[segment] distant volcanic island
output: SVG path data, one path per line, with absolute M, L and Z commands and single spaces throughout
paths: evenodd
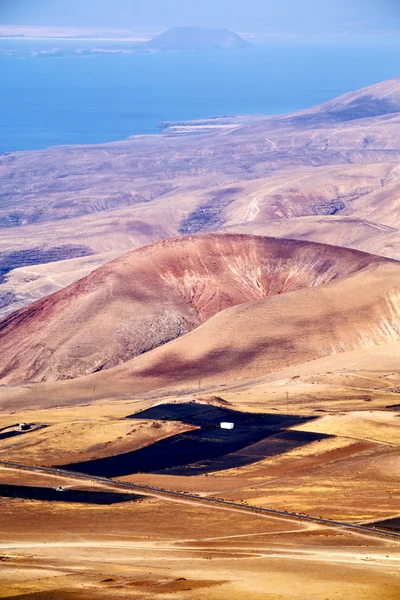
M 154 38 L 146 44 L 149 49 L 160 51 L 192 51 L 217 49 L 228 50 L 239 48 L 249 48 L 252 46 L 237 34 L 226 29 L 212 29 L 196 27 L 175 27 Z
M 37 39 L 29 38 L 29 44 L 16 44 L 11 47 L 0 47 L 0 56 L 28 57 L 56 57 L 83 56 L 101 54 L 152 54 L 162 52 L 225 51 L 239 49 L 252 48 L 251 44 L 235 33 L 226 29 L 218 29 L 195 27 L 175 27 L 147 41 L 140 41 L 113 39 L 106 40 L 100 39 L 87 40 L 86 43 L 78 38 L 49 38 Z M 49 39 L 54 39 L 55 45 L 49 45 Z

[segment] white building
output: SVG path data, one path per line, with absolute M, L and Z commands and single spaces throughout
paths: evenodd
M 220 424 L 220 428 L 222 429 L 226 429 L 230 430 L 234 429 L 234 423 L 228 422 L 221 422 Z

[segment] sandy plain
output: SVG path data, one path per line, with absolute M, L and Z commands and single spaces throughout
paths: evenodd
M 359 600 L 395 600 L 400 592 L 399 562 L 400 548 L 398 541 L 374 534 L 353 532 L 340 528 L 304 522 L 295 518 L 248 514 L 229 507 L 210 507 L 202 504 L 201 498 L 214 497 L 357 523 L 395 516 L 400 512 L 395 492 L 400 476 L 398 467 L 399 441 L 393 440 L 392 431 L 398 413 L 373 409 L 352 411 L 332 410 L 332 402 L 318 404 L 328 413 L 316 421 L 298 428 L 328 431 L 332 437 L 245 467 L 202 476 L 182 477 L 146 474 L 126 477 L 122 480 L 197 494 L 200 498 L 192 500 L 145 493 L 139 500 L 108 506 L 101 506 L 1 498 L 1 529 L 0 544 L 1 564 L 0 589 L 2 598 L 57 600 L 96 598 L 183 598 L 295 600 L 324 597 L 330 600 L 349 597 Z M 1 427 L 16 421 L 44 420 L 48 425 L 41 437 L 35 432 L 0 442 L 0 457 L 35 465 L 55 464 L 62 454 L 65 459 L 101 455 L 101 445 L 93 451 L 93 442 L 108 440 L 115 445 L 115 434 L 126 427 L 124 417 L 161 401 L 145 399 L 133 401 L 97 403 L 83 407 L 27 411 L 1 416 Z M 72 476 L 39 473 L 1 466 L 0 483 L 53 488 L 60 485 L 68 489 L 107 490 L 107 483 L 79 481 Z M 236 408 L 283 412 L 286 407 L 264 397 L 257 401 L 261 388 L 259 383 L 255 395 L 232 389 L 223 394 L 230 401 L 237 397 Z M 141 436 L 135 443 L 154 441 L 164 434 L 138 420 Z M 174 401 L 191 401 L 195 397 L 177 397 Z M 296 400 L 291 398 L 291 412 L 296 412 Z M 81 433 L 82 424 L 85 428 L 86 448 Z M 170 427 L 175 431 L 179 424 L 170 422 Z M 125 445 L 115 446 L 116 451 L 123 451 Z M 360 423 L 363 435 L 357 437 Z
M 162 398 L 152 397 L 89 402 L 86 406 L 62 407 L 1 412 L 0 428 L 19 422 L 40 422 L 49 425 L 44 429 L 0 442 L 0 459 L 35 465 L 52 465 L 104 456 L 111 447 L 116 454 L 149 443 L 188 427 L 172 421 L 154 429 L 154 422 L 125 420 L 126 416 L 164 401 L 220 403 L 215 394 L 235 409 L 258 412 L 308 414 L 319 418 L 297 428 L 323 432 L 332 436 L 243 467 L 199 476 L 173 476 L 147 473 L 120 478 L 125 481 L 196 494 L 198 500 L 175 499 L 154 493 L 135 501 L 106 506 L 1 498 L 0 572 L 0 597 L 24 600 L 81 600 L 89 598 L 119 599 L 123 598 L 232 599 L 291 600 L 317 599 L 396 600 L 400 592 L 400 544 L 394 539 L 306 522 L 293 518 L 248 514 L 236 509 L 205 506 L 200 499 L 210 497 L 354 523 L 368 523 L 398 515 L 399 462 L 398 411 L 384 407 L 396 404 L 397 394 L 394 372 L 342 372 L 340 361 L 335 373 L 331 357 L 262 379 L 222 386 L 195 395 L 183 393 Z M 105 491 L 108 485 L 68 477 L 1 467 L 0 484 Z M 350 352 L 339 359 L 351 366 Z M 322 361 L 329 365 L 323 373 Z

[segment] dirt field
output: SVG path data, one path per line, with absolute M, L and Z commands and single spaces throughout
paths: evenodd
M 172 499 L 155 495 L 107 506 L 91 504 L 0 498 L 1 525 L 0 542 L 0 597 L 24 600 L 69 600 L 141 598 L 196 600 L 305 600 L 397 600 L 400 594 L 400 545 L 396 540 L 284 518 L 238 512 L 227 507 L 211 507 L 179 498 Z M 137 474 L 120 479 L 277 509 L 360 523 L 398 516 L 400 509 L 396 491 L 400 477 L 399 466 L 398 412 L 394 410 L 353 410 L 345 413 L 328 401 L 319 405 L 330 413 L 314 411 L 316 419 L 294 429 L 322 432 L 331 436 L 242 467 L 199 476 Z M 62 457 L 63 463 L 106 455 L 111 445 L 115 454 L 143 446 L 188 427 L 176 421 L 165 422 L 159 427 L 148 421 L 124 418 L 158 403 L 160 399 L 98 403 L 82 407 L 27 411 L 1 415 L 0 428 L 19 422 L 45 423 L 47 428 L 0 442 L 0 458 L 35 465 L 51 465 Z M 0 471 L 0 485 L 77 489 L 93 492 L 108 491 L 107 486 L 49 474 L 39 474 L 2 467 Z M 253 393 L 227 389 L 224 399 L 237 401 L 229 407 L 270 413 L 272 406 L 255 400 L 262 388 L 255 386 Z M 291 413 L 306 414 L 301 402 L 297 410 L 292 399 Z M 202 401 L 219 402 L 206 397 Z
M 129 598 L 234 599 L 303 600 L 306 589 L 308 598 L 344 599 L 350 597 L 355 600 L 395 600 L 400 592 L 400 547 L 383 539 L 335 531 L 312 524 L 296 523 L 290 520 L 242 514 L 240 519 L 234 518 L 231 511 L 198 507 L 194 510 L 188 503 L 147 498 L 140 502 L 130 502 L 108 507 L 44 503 L 22 500 L 1 501 L 2 527 L 0 546 L 1 559 L 0 592 L 2 598 L 57 600 L 97 598 Z M 23 482 L 25 476 L 17 477 L 13 478 Z

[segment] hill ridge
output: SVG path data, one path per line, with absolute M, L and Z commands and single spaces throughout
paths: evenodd
M 81 280 L 0 320 L 2 364 L 0 378 L 6 383 L 28 380 L 71 378 L 110 368 L 184 335 L 226 308 L 298 290 L 322 285 L 366 268 L 372 264 L 387 263 L 387 259 L 348 249 L 313 243 L 245 235 L 221 234 L 191 235 L 162 241 L 126 254 L 100 267 Z

